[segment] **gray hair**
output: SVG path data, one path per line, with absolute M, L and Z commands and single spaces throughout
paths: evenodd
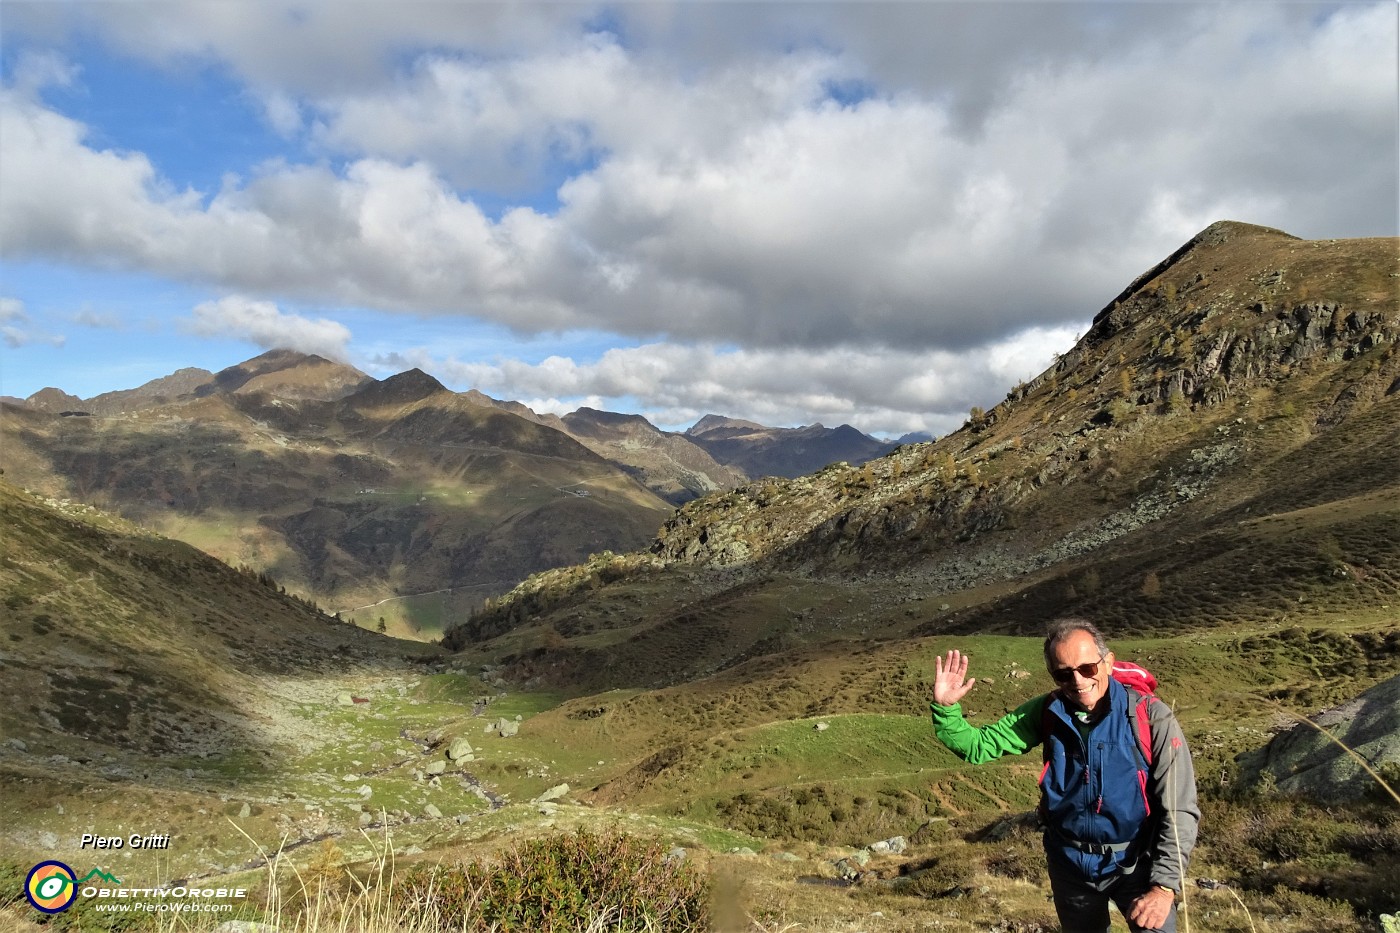
M 1080 617 L 1061 617 L 1048 622 L 1043 649 L 1047 670 L 1054 665 L 1053 650 L 1075 632 L 1084 632 L 1090 635 L 1101 656 L 1108 655 L 1108 648 L 1103 635 L 1097 627 L 1087 619 Z

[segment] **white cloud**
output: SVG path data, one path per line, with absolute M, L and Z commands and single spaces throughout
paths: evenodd
M 824 82 L 841 76 L 844 65 L 836 55 L 794 52 L 737 68 L 707 71 L 701 79 L 688 80 L 663 65 L 627 51 L 611 35 L 589 33 L 564 49 L 492 61 L 431 53 L 416 62 L 410 74 L 375 92 L 318 99 L 314 105 L 324 116 L 316 131 L 317 142 L 333 151 L 403 161 L 425 159 L 461 188 L 506 190 L 534 182 L 556 165 L 577 166 L 607 152 L 650 153 L 662 159 L 727 147 L 730 141 L 768 120 L 824 98 Z
M 906 89 L 845 106 L 820 99 L 827 82 L 857 70 L 840 52 L 786 53 L 688 76 L 664 70 L 651 57 L 597 36 L 576 41 L 560 56 L 527 50 L 498 61 L 428 56 L 396 87 L 334 97 L 321 133 L 326 144 L 374 151 L 338 172 L 319 166 L 268 165 L 242 187 L 233 182 L 208 201 L 163 185 L 145 155 L 91 148 L 83 126 L 13 89 L 5 95 L 0 158 L 0 248 L 7 252 L 132 267 L 240 290 L 401 311 L 465 314 L 529 331 L 585 327 L 636 336 L 767 346 L 971 347 L 1036 322 L 1048 326 L 1085 317 L 1135 275 L 1207 223 L 1225 216 L 1267 223 L 1307 236 L 1374 230 L 1394 222 L 1394 8 L 1343 8 L 1315 27 L 1261 5 L 1186 9 L 1172 47 L 1149 36 L 1091 60 L 1040 62 L 1014 73 L 973 134 L 960 127 L 938 98 Z M 573 155 L 592 146 L 601 158 L 562 185 L 557 215 L 517 207 L 492 220 L 443 173 L 493 176 L 513 152 Z
M 650 344 L 587 362 L 461 364 L 463 380 L 512 397 L 545 400 L 637 398 L 670 425 L 712 409 L 774 423 L 855 421 L 870 430 L 945 429 L 1028 374 L 1132 278 L 1210 222 L 1225 217 L 1276 226 L 1303 236 L 1394 235 L 1397 226 L 1396 9 L 1391 3 L 1344 5 L 645 4 L 609 9 L 577 5 L 366 3 L 346 17 L 340 5 L 262 4 L 19 6 L 6 25 L 40 37 L 83 23 L 121 50 L 161 63 L 212 62 L 242 77 L 277 133 L 308 145 L 301 164 L 234 165 L 219 192 L 180 191 L 162 179 L 147 154 L 103 147 L 108 136 L 42 102 L 39 88 L 72 80 L 72 68 L 54 54 L 27 59 L 0 100 L 0 254 L 139 271 L 239 292 L 196 313 L 193 328 L 274 346 L 295 332 L 308 350 L 344 356 L 351 337 L 341 325 L 284 314 L 262 297 L 407 313 L 471 317 L 528 334 L 581 329 Z M 596 31 L 596 22 L 616 22 L 620 38 Z
M 78 70 L 72 63 L 55 51 L 27 49 L 18 54 L 11 81 L 17 92 L 23 95 L 32 96 L 45 89 L 55 87 L 70 87 L 77 78 Z
M 97 311 L 90 308 L 84 308 L 71 316 L 72 323 L 85 327 L 102 330 L 111 330 L 115 331 L 126 330 L 132 323 L 126 318 L 118 313 Z
M 191 318 L 181 324 L 184 330 L 201 337 L 247 340 L 264 349 L 285 348 L 339 360 L 346 359 L 351 330 L 339 323 L 325 318 L 313 319 L 283 312 L 272 302 L 252 300 L 242 296 L 227 296 L 216 301 L 204 302 L 195 307 Z
M 7 33 L 55 43 L 74 36 L 98 36 L 124 54 L 172 69 L 194 62 L 218 62 L 257 88 L 286 88 L 297 94 L 318 94 L 371 85 L 383 79 L 403 52 L 429 48 L 461 48 L 484 54 L 548 45 L 552 38 L 573 35 L 601 8 L 584 4 L 444 3 L 437 0 L 422 2 L 364 2 L 349 9 L 339 0 L 271 0 L 257 3 L 7 4 L 5 14 Z
M 533 364 L 511 358 L 484 363 L 438 358 L 426 347 L 377 359 L 370 364 L 395 371 L 417 366 L 458 389 L 477 388 L 492 396 L 521 400 L 537 410 L 563 414 L 582 406 L 614 410 L 637 410 L 659 426 L 685 426 L 712 412 L 774 425 L 795 425 L 819 421 L 829 426 L 850 422 L 866 431 L 896 435 L 919 429 L 941 434 L 962 423 L 973 404 L 990 408 L 1014 383 L 1037 375 L 1074 342 L 1073 328 L 1034 328 L 966 353 L 840 347 L 819 351 L 777 350 L 723 350 L 708 346 L 659 344 L 605 351 L 596 361 L 582 362 L 556 355 Z
M 280 91 L 274 91 L 265 95 L 262 102 L 265 117 L 269 125 L 281 136 L 289 138 L 295 136 L 303 127 L 303 117 L 297 100 L 287 93 Z
M 34 326 L 22 300 L 7 296 L 0 298 L 0 342 L 10 349 L 18 349 L 31 345 L 64 346 L 66 342 L 65 336 L 48 333 Z

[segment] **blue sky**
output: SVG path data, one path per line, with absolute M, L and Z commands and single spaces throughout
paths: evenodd
M 564 4 L 97 2 L 6 1 L 0 55 L 0 394 L 24 397 L 49 384 L 86 398 L 193 366 L 217 370 L 279 345 L 344 360 L 379 378 L 416 365 L 449 384 L 563 413 L 581 405 L 642 413 L 663 427 L 684 427 L 710 411 L 772 424 L 849 423 L 870 433 L 944 432 L 1045 366 L 1127 282 L 1212 221 L 1229 217 L 1311 237 L 1397 235 L 1397 7 L 1391 3 L 690 3 Z

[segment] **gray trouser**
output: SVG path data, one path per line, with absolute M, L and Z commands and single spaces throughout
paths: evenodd
M 1107 881 L 1096 884 L 1086 881 L 1078 871 L 1053 852 L 1047 852 L 1047 864 L 1055 908 L 1064 933 L 1105 933 L 1110 929 L 1109 902 L 1115 903 L 1124 917 L 1128 917 L 1134 900 L 1151 888 L 1150 876 L 1151 866 L 1147 859 L 1141 857 L 1130 870 L 1115 875 Z M 1175 902 L 1164 924 L 1156 928 L 1142 928 L 1128 921 L 1130 929 L 1136 933 L 1149 930 L 1164 933 L 1177 933 Z

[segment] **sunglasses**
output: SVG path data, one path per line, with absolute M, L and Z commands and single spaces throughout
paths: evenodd
M 1106 656 L 1101 656 L 1096 662 L 1083 664 L 1072 667 L 1058 668 L 1050 671 L 1053 680 L 1059 683 L 1072 683 L 1077 672 L 1082 678 L 1090 679 L 1096 676 L 1100 665 Z

